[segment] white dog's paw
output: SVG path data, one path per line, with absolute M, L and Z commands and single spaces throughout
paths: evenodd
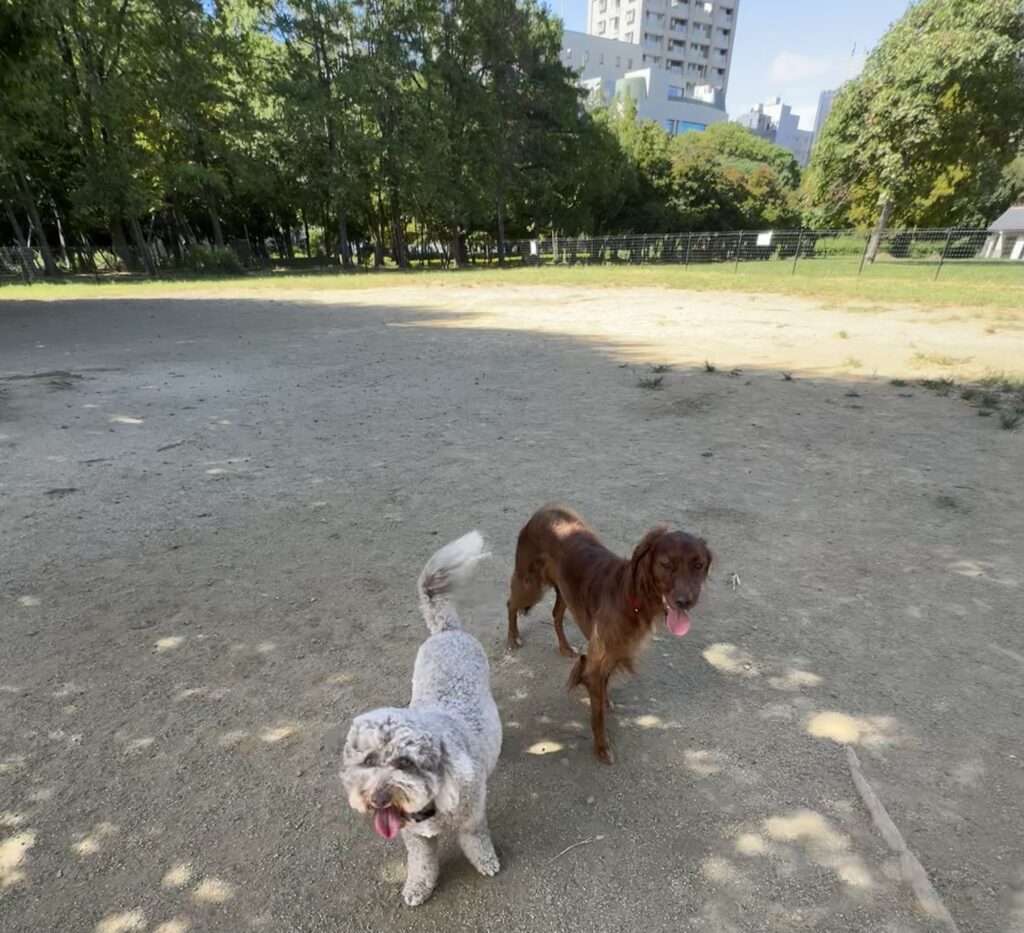
M 433 891 L 433 885 L 428 884 L 421 882 L 407 882 L 403 888 L 402 895 L 403 899 L 408 906 L 413 907 L 417 906 L 425 902 L 431 895 Z
M 473 862 L 474 866 L 479 873 L 487 877 L 491 877 L 497 874 L 500 869 L 500 863 L 497 855 L 493 853 L 480 857 Z

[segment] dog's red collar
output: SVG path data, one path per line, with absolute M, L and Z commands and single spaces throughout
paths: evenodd
M 635 614 L 640 612 L 640 607 L 635 597 L 630 593 L 629 600 L 630 606 Z

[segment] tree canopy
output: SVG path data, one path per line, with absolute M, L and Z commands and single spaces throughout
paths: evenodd
M 638 121 L 630 99 L 588 109 L 574 73 L 560 62 L 561 22 L 538 0 L 4 0 L 0 5 L 0 206 L 14 242 L 39 246 L 47 273 L 76 247 L 101 246 L 116 252 L 123 267 L 152 270 L 157 262 L 185 264 L 206 244 L 266 251 L 268 242 L 288 256 L 320 254 L 340 262 L 408 263 L 418 244 L 443 244 L 447 257 L 461 263 L 471 238 L 487 236 L 503 257 L 507 240 L 530 236 L 786 227 L 805 221 L 836 226 L 871 224 L 886 204 L 895 221 L 915 225 L 985 221 L 1024 189 L 1019 153 L 1024 139 L 1024 82 L 1021 71 L 1024 10 L 1005 0 L 921 0 L 870 55 L 863 75 L 841 90 L 805 180 L 791 154 L 728 122 L 674 137 L 652 121 Z
M 892 223 L 913 226 L 975 225 L 985 223 L 1016 195 L 1013 175 L 1005 173 L 1024 142 L 1024 4 L 1007 0 L 922 0 L 894 25 L 868 57 L 862 74 L 841 88 L 813 154 L 809 173 L 810 219 L 825 226 L 873 225 L 885 211 Z

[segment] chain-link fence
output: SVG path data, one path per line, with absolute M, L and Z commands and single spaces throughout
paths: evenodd
M 738 267 L 750 263 L 774 264 L 780 273 L 800 274 L 801 269 L 827 275 L 864 275 L 867 270 L 919 267 L 922 279 L 937 279 L 945 266 L 997 264 L 1020 269 L 1024 285 L 1024 232 L 947 229 L 889 230 L 881 234 L 843 230 L 776 230 L 566 237 L 509 240 L 502 252 L 493 238 L 474 234 L 464 243 L 464 258 L 471 266 L 514 265 L 626 265 L 669 264 L 680 266 L 707 264 Z M 256 269 L 269 272 L 336 271 L 341 267 L 337 255 L 286 256 L 275 240 L 259 243 L 237 240 L 218 250 L 207 245 L 181 246 L 172 254 L 159 241 L 151 246 L 151 258 L 158 269 L 169 274 L 239 274 Z M 89 247 L 55 251 L 52 256 L 60 275 L 104 277 L 141 275 L 146 264 L 132 252 Z M 39 249 L 0 247 L 0 283 L 31 282 L 44 278 L 44 264 Z M 454 265 L 450 244 L 421 235 L 408 244 L 407 257 L 414 269 Z M 354 244 L 352 258 L 355 267 L 365 269 L 377 268 L 381 256 L 368 244 Z M 386 250 L 384 269 L 395 265 Z

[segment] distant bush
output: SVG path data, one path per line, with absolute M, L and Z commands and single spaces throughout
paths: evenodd
M 200 244 L 192 247 L 175 266 L 180 271 L 197 274 L 243 274 L 244 269 L 234 251 L 226 247 L 214 247 Z

